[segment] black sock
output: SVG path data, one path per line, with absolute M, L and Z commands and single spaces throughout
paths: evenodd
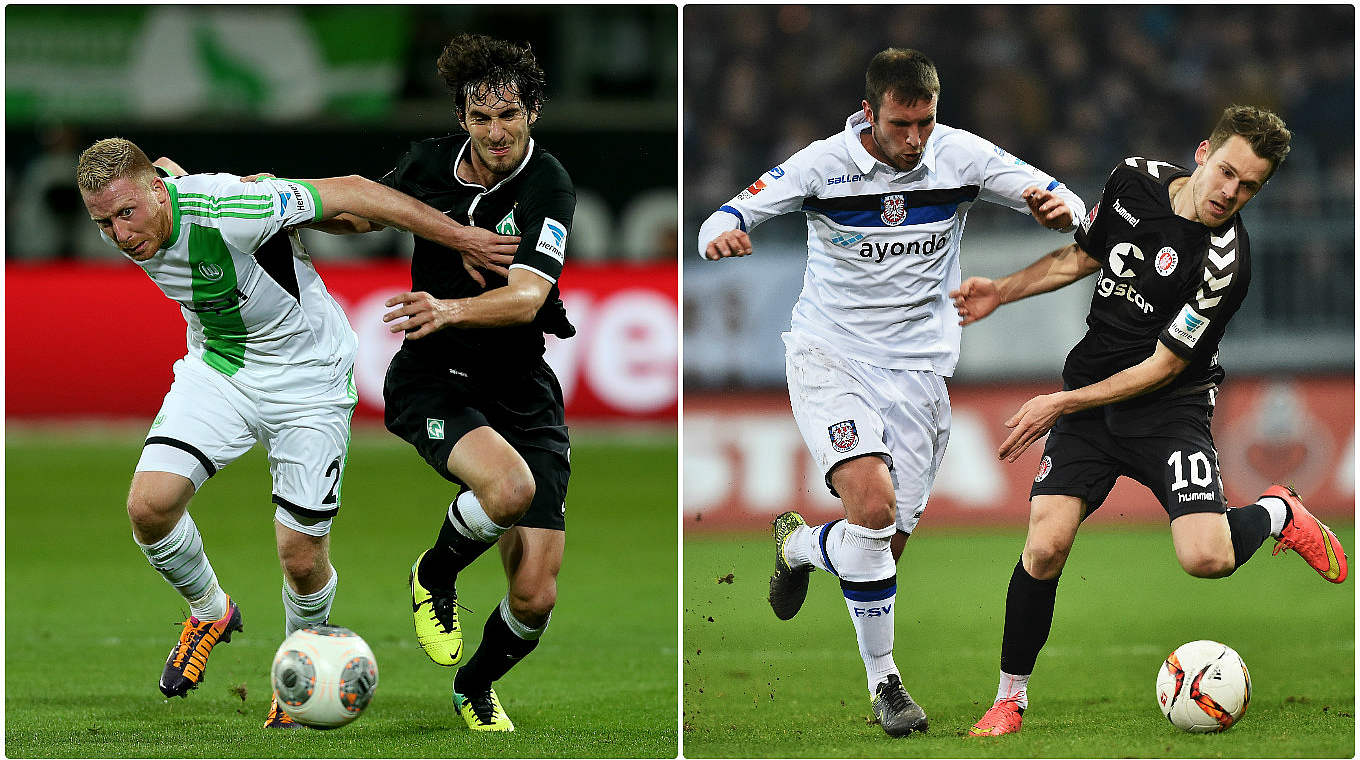
M 1241 507 L 1227 509 L 1227 516 L 1235 560 L 1235 569 L 1239 568 L 1249 560 L 1270 534 L 1270 517 L 1265 507 L 1258 504 L 1251 504 Z
M 1036 580 L 1026 571 L 1021 559 L 1014 569 L 1007 592 L 1000 671 L 1013 675 L 1028 675 L 1032 673 L 1039 652 L 1047 640 L 1052 624 L 1058 577 L 1048 580 Z
M 502 617 L 499 605 L 488 617 L 479 646 L 466 665 L 456 673 L 454 685 L 455 690 L 462 694 L 469 694 L 464 689 L 470 689 L 474 692 L 486 688 L 503 676 L 538 645 L 538 638 L 527 640 L 516 636 Z
M 432 548 L 426 552 L 419 565 L 418 573 L 420 584 L 427 589 L 452 590 L 457 575 L 494 544 L 465 537 L 452 523 L 450 515 L 446 512 L 436 541 Z M 456 515 L 457 511 L 456 503 L 451 509 Z

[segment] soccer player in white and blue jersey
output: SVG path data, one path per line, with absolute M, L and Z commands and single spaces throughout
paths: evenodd
M 813 567 L 838 576 L 858 640 L 875 717 L 891 737 L 927 729 L 927 716 L 905 690 L 892 654 L 897 558 L 922 514 L 948 440 L 951 418 L 946 383 L 958 359 L 961 331 L 948 294 L 960 283 L 959 247 L 967 211 L 980 199 L 1028 212 L 1045 228 L 1070 232 L 1086 211 L 1080 199 L 1062 184 L 977 135 L 935 122 L 940 86 L 934 64 L 918 50 L 888 49 L 874 56 L 868 68 L 862 110 L 850 116 L 842 133 L 813 143 L 767 173 L 704 221 L 697 241 L 700 254 L 710 260 L 752 253 L 749 230 L 773 216 L 801 210 L 808 223 L 808 257 L 804 285 L 784 338 L 790 400 L 796 422 L 832 493 L 841 499 L 847 518 L 811 528 L 795 511 L 775 518 L 776 570 L 770 584 L 770 603 L 779 619 L 792 618 L 802 605 Z
M 352 371 L 358 340 L 339 305 L 331 297 L 291 228 L 347 213 L 407 230 L 461 251 L 476 248 L 498 237 L 485 230 L 465 227 L 408 196 L 358 176 L 307 181 L 270 178 L 248 183 L 229 173 L 163 177 L 136 145 L 119 137 L 98 141 L 79 156 L 76 181 L 91 217 L 110 244 L 143 269 L 167 297 L 179 304 L 187 326 L 187 354 L 174 364 L 175 379 L 150 430 L 126 500 L 135 540 L 152 565 L 185 599 L 192 612 L 167 660 L 159 685 L 165 696 L 185 696 L 201 682 L 211 650 L 243 627 L 240 608 L 220 587 L 198 530 L 186 507 L 205 480 L 261 442 L 267 448 L 272 479 L 276 542 L 284 576 L 285 633 L 328 620 L 338 577 L 329 559 L 328 538 L 332 517 L 338 513 L 351 416 L 356 400 Z M 297 727 L 274 703 L 265 727 Z

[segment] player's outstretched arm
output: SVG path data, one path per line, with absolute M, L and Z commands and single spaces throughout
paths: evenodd
M 340 177 L 307 181 L 320 193 L 322 207 L 321 220 L 332 219 L 344 213 L 407 231 L 470 256 L 480 262 L 512 261 L 519 243 L 518 236 L 505 236 L 477 227 L 458 224 L 441 212 L 409 196 L 361 176 Z
M 1134 398 L 1162 387 L 1172 381 L 1190 363 L 1159 341 L 1153 354 L 1138 364 L 1121 371 L 1102 381 L 1071 390 L 1035 397 L 1026 402 L 1004 425 L 1013 429 L 998 451 L 998 458 L 1013 464 L 1033 442 L 1047 433 L 1062 415 Z
M 470 298 L 439 300 L 425 292 L 406 292 L 388 299 L 385 306 L 397 307 L 382 316 L 392 333 L 405 332 L 407 338 L 418 339 L 447 327 L 472 328 L 497 327 L 527 324 L 533 321 L 552 288 L 551 282 L 526 269 L 510 269 L 507 285 Z
M 1100 269 L 1100 264 L 1074 242 L 1044 256 L 1025 268 L 997 280 L 980 277 L 969 278 L 961 283 L 959 288 L 949 293 L 963 325 L 967 325 L 984 318 L 1001 305 L 1061 288 Z

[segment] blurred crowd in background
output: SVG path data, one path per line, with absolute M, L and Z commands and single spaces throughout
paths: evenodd
M 1288 162 L 1290 172 L 1321 172 L 1334 188 L 1353 185 L 1354 77 L 1354 9 L 1350 6 L 1024 6 L 879 6 L 821 5 L 817 6 L 707 6 L 686 8 L 686 35 L 702 35 L 704 44 L 687 46 L 684 70 L 686 95 L 685 160 L 687 195 L 696 213 L 715 208 L 764 171 L 811 142 L 838 131 L 863 98 L 864 69 L 874 53 L 889 46 L 917 48 L 935 59 L 942 84 L 939 121 L 977 133 L 1048 172 L 1096 192 L 1115 161 L 1131 154 L 1185 162 L 1229 103 L 1250 103 L 1279 111 L 1296 135 Z
M 151 156 L 168 155 L 190 171 L 264 172 L 300 178 L 360 174 L 377 180 L 393 166 L 412 141 L 457 132 L 450 97 L 434 65 L 443 46 L 458 32 L 476 32 L 530 43 L 547 75 L 548 101 L 532 132 L 537 143 L 561 159 L 576 184 L 578 199 L 571 253 L 578 260 L 674 260 L 678 210 L 676 179 L 677 15 L 674 6 L 388 6 L 12 6 L 7 9 L 6 260 L 109 260 L 116 253 L 101 242 L 74 187 L 74 164 L 79 151 L 98 138 L 117 135 L 137 141 Z M 309 248 L 321 258 L 366 259 L 400 256 L 409 251 L 409 236 L 392 231 L 345 239 L 304 231 Z
M 1254 273 L 1247 301 L 1231 328 L 1224 356 L 1254 371 L 1353 371 L 1355 283 L 1354 105 L 1355 9 L 1350 5 L 1048 5 L 835 5 L 685 6 L 683 127 L 686 386 L 782 384 L 782 354 L 767 338 L 787 328 L 789 308 L 800 288 L 807 231 L 802 213 L 773 219 L 755 232 L 756 255 L 739 263 L 709 264 L 695 255 L 695 236 L 702 220 L 768 170 L 810 143 L 844 131 L 845 118 L 862 107 L 865 68 L 874 54 L 887 47 L 915 47 L 934 59 L 941 79 L 938 122 L 973 132 L 1060 179 L 1093 207 L 1112 168 L 1127 156 L 1145 156 L 1193 167 L 1195 147 L 1208 136 L 1225 106 L 1236 103 L 1264 106 L 1279 112 L 1293 132 L 1292 153 L 1243 215 L 1250 233 Z M 1019 268 L 1063 241 L 1035 237 L 1037 228 L 1027 216 L 981 202 L 969 213 L 962 257 L 963 275 L 999 276 Z M 998 334 L 994 354 L 963 353 L 967 377 L 1007 377 L 1038 372 L 1022 361 L 1036 345 Z M 1034 322 L 1040 344 L 1062 343 L 1048 364 L 1059 362 L 1086 311 L 1080 296 L 1067 303 L 1049 298 L 1050 320 Z M 981 322 L 964 339 L 985 344 L 992 326 Z

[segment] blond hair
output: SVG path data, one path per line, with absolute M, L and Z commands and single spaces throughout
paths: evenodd
M 76 168 L 76 179 L 79 190 L 86 195 L 100 192 L 116 179 L 129 178 L 149 186 L 156 176 L 155 168 L 142 150 L 129 140 L 115 137 L 99 140 L 81 153 Z

